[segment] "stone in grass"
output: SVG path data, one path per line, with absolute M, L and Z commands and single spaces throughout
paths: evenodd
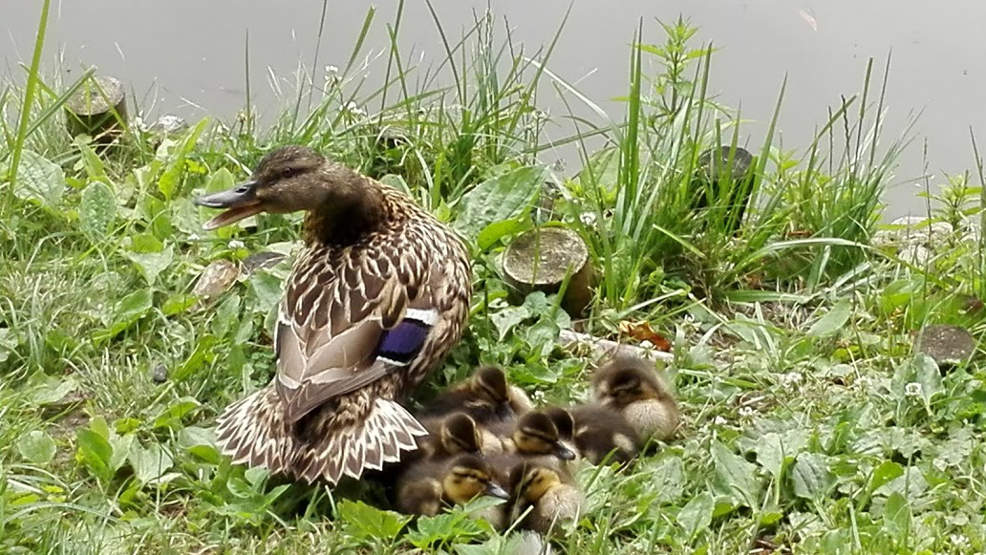
M 573 230 L 557 227 L 546 227 L 528 231 L 514 238 L 501 257 L 501 265 L 507 282 L 522 296 L 534 291 L 542 291 L 548 294 L 558 292 L 567 276 L 571 275 L 562 303 L 563 308 L 572 316 L 582 316 L 589 303 L 592 295 L 591 284 L 593 273 L 585 243 Z
M 976 343 L 971 334 L 963 327 L 948 325 L 930 325 L 924 327 L 918 332 L 916 340 L 916 350 L 933 358 L 940 367 L 954 366 L 968 359 L 975 351 Z
M 167 381 L 168 377 L 167 367 L 163 363 L 158 363 L 153 366 L 152 372 L 152 381 L 159 384 Z
M 213 299 L 228 289 L 238 276 L 239 272 L 235 264 L 229 260 L 223 259 L 218 259 L 209 264 L 203 271 L 198 280 L 194 288 L 193 293 L 200 298 L 207 300 Z
M 187 122 L 179 116 L 172 114 L 166 114 L 159 117 L 148 129 L 149 132 L 164 137 L 172 137 L 184 133 L 188 128 Z
M 266 251 L 262 251 L 250 255 L 242 261 L 242 270 L 245 275 L 250 275 L 259 269 L 272 267 L 285 258 L 284 254 Z
M 96 142 L 105 144 L 110 142 L 122 132 L 127 120 L 125 93 L 124 88 L 120 81 L 110 76 L 101 75 L 92 77 L 82 84 L 65 103 L 67 129 L 72 136 L 83 134 L 93 137 Z

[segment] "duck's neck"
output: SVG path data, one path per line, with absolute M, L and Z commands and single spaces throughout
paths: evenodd
M 339 202 L 338 198 L 307 212 L 303 233 L 306 244 L 349 245 L 355 243 L 367 234 L 379 228 L 389 214 L 384 196 L 379 185 L 367 179 L 368 183 L 360 188 L 362 194 L 349 198 L 347 202 Z

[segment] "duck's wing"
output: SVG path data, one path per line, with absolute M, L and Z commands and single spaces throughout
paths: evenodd
M 280 309 L 275 335 L 275 351 L 277 359 L 277 388 L 284 402 L 287 421 L 293 423 L 318 406 L 334 398 L 361 388 L 409 365 L 419 353 L 438 317 L 431 281 L 435 272 L 413 257 L 403 256 L 396 245 L 371 250 L 318 248 L 307 251 L 295 268 Z

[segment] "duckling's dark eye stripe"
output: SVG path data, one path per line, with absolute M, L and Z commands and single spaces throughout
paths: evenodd
M 424 343 L 432 326 L 421 320 L 407 316 L 397 326 L 383 332 L 376 350 L 378 357 L 394 364 L 403 366 L 408 364 L 418 354 Z

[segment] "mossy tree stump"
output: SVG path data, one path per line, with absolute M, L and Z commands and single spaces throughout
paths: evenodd
M 562 300 L 562 307 L 572 316 L 582 316 L 591 301 L 592 294 L 591 285 L 593 273 L 586 245 L 578 234 L 569 229 L 557 227 L 547 227 L 531 230 L 520 235 L 512 241 L 503 254 L 501 264 L 506 281 L 522 296 L 534 291 L 542 291 L 549 294 L 558 292 L 568 276 L 571 275 Z
M 120 81 L 110 76 L 92 76 L 66 101 L 67 129 L 72 137 L 82 134 L 91 136 L 97 143 L 109 143 L 121 133 L 127 121 L 126 101 L 124 88 Z
M 724 226 L 730 233 L 738 230 L 749 203 L 752 192 L 755 163 L 755 157 L 745 149 L 728 145 L 708 149 L 700 154 L 696 176 L 693 182 L 694 193 L 691 205 L 693 210 L 706 208 L 719 211 L 714 217 L 724 218 Z

